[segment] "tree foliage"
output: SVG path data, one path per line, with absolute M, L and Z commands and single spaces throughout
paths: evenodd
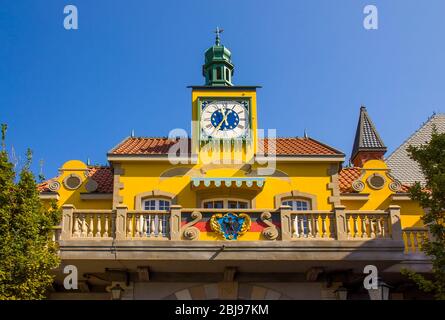
M 410 188 L 411 198 L 419 202 L 420 206 L 425 209 L 425 213 L 422 218 L 424 225 L 429 227 L 431 237 L 424 239 L 422 246 L 422 251 L 432 259 L 432 277 L 428 279 L 421 275 L 404 269 L 404 274 L 406 274 L 418 285 L 421 290 L 433 293 L 436 299 L 445 300 L 445 201 L 445 134 L 440 134 L 434 129 L 430 143 L 417 147 L 409 146 L 408 151 L 411 158 L 419 163 L 426 182 L 424 186 L 417 182 Z
M 5 145 L 6 125 L 2 125 L 2 147 L 0 153 L 0 299 L 43 299 L 53 280 L 51 270 L 59 265 L 59 259 L 57 255 L 56 246 L 52 240 L 52 227 L 58 224 L 60 219 L 60 212 L 54 202 L 48 207 L 44 206 L 39 198 L 36 182 L 30 168 L 32 153 L 28 150 L 26 163 L 20 171 L 18 180 L 16 183 L 16 174 L 14 166 L 9 160 Z

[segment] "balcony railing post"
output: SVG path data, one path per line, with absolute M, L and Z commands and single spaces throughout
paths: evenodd
M 181 226 L 181 211 L 182 207 L 179 205 L 172 205 L 170 208 L 170 239 L 173 240 L 181 240 L 181 232 L 180 234 Z
M 336 239 L 339 240 L 347 240 L 348 236 L 346 227 L 347 219 L 345 211 L 346 207 L 343 205 L 338 205 L 334 207 L 334 215 L 336 230 Z
M 389 216 L 389 220 L 391 225 L 390 228 L 391 232 L 391 236 L 393 240 L 403 240 L 403 236 L 401 224 L 400 211 L 400 206 L 398 205 L 390 205 L 388 208 Z
M 291 207 L 286 205 L 282 205 L 279 209 L 280 210 L 281 226 L 281 236 L 282 240 L 286 241 L 287 240 L 291 240 L 292 236 L 292 223 L 291 216 L 290 211 L 291 213 Z
M 115 225 L 115 238 L 118 239 L 125 239 L 126 237 L 126 230 L 127 212 L 128 210 L 127 206 L 123 205 L 118 205 L 116 208 L 116 213 L 115 220 L 116 218 Z
M 75 209 L 74 205 L 70 204 L 67 204 L 62 206 L 62 230 L 60 238 L 62 240 L 72 239 L 73 221 L 74 216 L 73 214 Z

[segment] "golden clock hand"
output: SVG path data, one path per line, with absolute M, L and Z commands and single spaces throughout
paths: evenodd
M 217 128 L 216 126 L 214 130 L 213 130 L 211 135 L 213 135 L 218 129 L 219 131 L 219 129 L 224 121 L 224 118 L 217 126 Z

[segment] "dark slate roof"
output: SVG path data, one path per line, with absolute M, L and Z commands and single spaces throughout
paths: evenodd
M 360 114 L 356 132 L 355 139 L 351 155 L 351 159 L 353 159 L 359 151 L 386 151 L 386 148 L 375 127 L 367 112 L 366 107 L 362 106 L 360 109 Z
M 425 179 L 417 162 L 410 158 L 407 149 L 410 145 L 418 147 L 427 143 L 430 141 L 434 126 L 438 133 L 445 133 L 445 114 L 434 114 L 415 132 L 394 151 L 386 160 L 387 165 L 391 170 L 391 174 L 398 180 L 405 184 L 410 185 L 417 181 L 425 185 Z

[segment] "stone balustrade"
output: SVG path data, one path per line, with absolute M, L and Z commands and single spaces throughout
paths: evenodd
M 144 238 L 155 239 L 168 238 L 169 228 L 169 213 L 164 211 L 128 211 L 126 218 L 126 232 L 127 238 Z
M 391 221 L 389 212 L 383 211 L 350 212 L 348 211 L 346 214 L 346 227 L 347 235 L 349 239 L 360 238 L 364 239 L 381 238 L 391 238 Z
M 402 238 L 402 231 L 400 221 L 400 207 L 391 205 L 387 210 L 365 211 L 347 211 L 344 206 L 335 206 L 334 211 L 293 211 L 287 205 L 276 209 L 221 209 L 183 208 L 178 205 L 173 205 L 169 211 L 130 211 L 124 206 L 119 206 L 113 210 L 77 210 L 71 205 L 64 205 L 60 240 L 104 239 L 131 240 L 199 240 L 199 231 L 195 224 L 202 220 L 204 215 L 208 217 L 215 213 L 244 213 L 264 227 L 262 233 L 264 240 L 290 241 L 319 240 L 404 240 L 410 250 L 419 247 L 420 231 L 416 229 L 405 230 Z
M 313 211 L 291 211 L 292 231 L 292 239 L 336 239 L 335 223 L 334 221 L 335 217 L 334 212 Z
M 410 227 L 408 228 L 404 228 L 403 231 L 403 238 L 405 245 L 405 253 L 417 253 L 421 252 L 423 241 L 424 243 L 425 239 L 429 238 L 429 235 L 428 228 L 422 227 Z

